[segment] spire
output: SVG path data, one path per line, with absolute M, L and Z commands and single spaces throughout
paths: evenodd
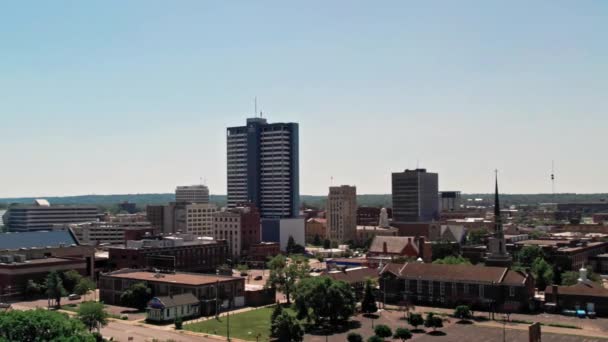
M 495 234 L 498 234 L 502 235 L 502 223 L 501 216 L 499 199 L 498 180 L 498 170 L 495 170 L 495 193 L 494 206 L 495 228 Z

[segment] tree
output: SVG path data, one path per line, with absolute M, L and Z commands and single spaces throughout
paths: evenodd
M 121 304 L 125 306 L 130 307 L 136 308 L 141 311 L 145 309 L 149 300 L 152 298 L 151 291 L 145 284 L 140 282 L 132 285 L 125 291 L 121 294 L 120 299 Z
M 412 338 L 412 334 L 408 329 L 404 328 L 397 328 L 392 338 L 399 339 L 402 341 L 408 340 L 408 339 Z
M 457 318 L 464 320 L 471 318 L 471 312 L 468 306 L 466 305 L 460 305 L 455 308 L 454 315 Z
M 368 342 L 384 342 L 384 339 L 378 336 L 374 335 L 370 337 L 369 337 L 367 341 Z
M 539 291 L 544 291 L 546 287 L 552 283 L 553 277 L 553 269 L 544 259 L 539 257 L 540 258 L 536 258 L 532 264 L 531 270 L 534 277 L 536 281 L 536 285 Z
M 572 271 L 569 271 L 561 273 L 561 285 L 568 286 L 574 285 L 578 283 L 579 273 L 579 272 Z M 601 285 L 602 283 L 601 277 L 595 273 L 594 273 L 590 271 L 589 270 L 587 275 L 588 279 L 596 283 Z
M 441 259 L 450 256 L 457 256 L 459 253 L 459 243 L 452 243 L 446 240 L 442 240 L 432 244 L 432 255 L 433 259 Z
M 268 286 L 272 287 L 284 293 L 287 300 L 287 304 L 291 304 L 291 295 L 298 279 L 301 279 L 309 276 L 310 267 L 307 260 L 301 257 L 293 258 L 289 264 L 287 264 L 287 260 L 283 255 L 278 255 L 272 258 L 268 264 L 270 271 L 270 275 L 267 281 Z
M 313 241 L 313 245 L 316 246 L 320 246 L 322 243 L 319 235 L 317 234 L 315 234 Z
M 488 235 L 488 231 L 485 229 L 475 229 L 477 230 L 473 230 L 468 233 L 467 240 L 469 244 L 474 245 L 484 244 L 485 237 Z
M 85 295 L 90 291 L 94 290 L 96 287 L 95 283 L 89 278 L 87 277 L 83 277 L 74 288 L 74 293 L 80 295 Z
M 429 313 L 428 313 L 426 318 L 424 322 L 424 326 L 428 328 L 432 328 L 434 332 L 437 328 L 439 328 L 443 327 L 443 322 L 441 318 L 441 317 L 436 316 L 431 312 Z
M 50 299 L 54 299 L 56 307 L 60 307 L 61 297 L 67 295 L 67 293 L 63 285 L 61 278 L 57 272 L 54 271 L 49 273 L 46 279 L 46 283 L 47 293 Z
M 516 254 L 516 258 L 523 266 L 530 267 L 534 261 L 538 258 L 544 258 L 544 252 L 539 246 L 531 245 L 529 246 L 525 246 L 519 250 Z
M 275 320 L 271 324 L 271 336 L 276 338 L 280 341 L 303 341 L 304 332 L 301 326 L 295 318 L 290 315 L 285 311 L 278 315 Z
M 71 318 L 65 314 L 58 312 L 39 309 L 25 311 L 13 310 L 0 314 L 0 340 L 12 342 L 64 341 L 65 342 L 95 342 L 94 337 L 86 331 L 85 327 L 79 320 Z
M 99 333 L 100 327 L 108 325 L 108 315 L 104 308 L 103 303 L 97 302 L 90 301 L 81 303 L 77 311 L 77 317 L 88 329 L 90 333 L 95 328 Z
M 325 239 L 323 242 L 323 248 L 326 249 L 330 249 L 331 247 L 331 241 L 329 239 Z
M 291 255 L 292 254 L 301 254 L 305 253 L 305 249 L 304 246 L 295 243 L 294 237 L 290 235 L 288 239 L 288 244 L 287 242 L 286 250 L 287 254 Z
M 37 296 L 41 294 L 42 293 L 41 288 L 42 287 L 31 279 L 28 279 L 28 280 L 25 287 L 24 294 L 26 298 L 32 298 Z
M 74 270 L 70 270 L 68 271 L 63 273 L 62 275 L 62 279 L 64 287 L 68 293 L 73 293 L 76 286 L 80 281 L 83 278 L 81 274 Z
M 277 302 L 271 315 L 271 322 L 273 322 L 276 318 L 277 317 L 283 312 L 283 309 L 281 304 Z
M 183 319 L 179 316 L 177 317 L 176 317 L 174 321 L 174 325 L 176 330 L 182 330 L 183 326 Z
M 375 335 L 385 339 L 392 336 L 392 330 L 386 325 L 380 324 L 375 327 L 374 330 Z
M 417 329 L 417 327 L 424 324 L 424 320 L 421 314 L 415 313 L 411 313 L 407 321 L 411 325 L 416 329 Z
M 242 276 L 247 276 L 249 269 L 250 268 L 246 265 L 244 264 L 241 264 L 237 265 L 236 269 L 240 274 Z
M 337 281 L 327 277 L 312 277 L 303 279 L 297 284 L 295 294 L 295 308 L 299 319 L 305 318 L 309 321 L 314 321 L 315 325 L 319 325 L 327 321 L 334 325 L 340 322 L 347 321 L 355 312 L 356 301 L 354 293 L 350 285 L 342 281 Z
M 363 338 L 360 334 L 353 332 L 352 332 L 347 335 L 347 341 L 350 342 L 363 342 Z
M 462 264 L 471 265 L 471 263 L 468 259 L 461 256 L 448 256 L 441 259 L 434 260 L 432 264 L 446 264 L 453 265 Z
M 364 294 L 361 304 L 361 310 L 362 312 L 367 314 L 377 312 L 378 310 L 375 297 L 373 293 L 372 284 L 372 283 L 371 279 L 367 279 L 366 282 Z

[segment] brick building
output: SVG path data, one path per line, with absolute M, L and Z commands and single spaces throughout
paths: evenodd
M 549 286 L 545 289 L 545 303 L 555 307 L 558 311 L 565 310 L 585 310 L 588 314 L 591 312 L 601 316 L 608 316 L 608 290 L 604 288 L 599 284 L 596 284 L 587 279 L 587 270 L 583 268 L 579 270 L 580 274 L 577 284 L 570 286 L 559 286 L 555 285 Z
M 213 235 L 215 239 L 227 241 L 230 255 L 239 256 L 247 253 L 251 246 L 260 243 L 261 234 L 260 227 L 260 216 L 258 211 L 253 204 L 250 204 L 228 209 L 224 211 L 218 212 L 213 215 Z
M 305 228 L 305 238 L 307 242 L 311 242 L 315 240 L 315 236 L 319 236 L 322 241 L 327 238 L 327 220 L 323 218 L 311 218 L 306 221 Z
M 245 279 L 241 277 L 221 276 L 213 274 L 198 274 L 178 272 L 174 273 L 158 273 L 140 270 L 126 269 L 100 275 L 99 284 L 100 301 L 112 305 L 120 305 L 120 295 L 133 284 L 144 282 L 151 290 L 151 294 L 156 297 L 192 293 L 201 303 L 201 314 L 206 315 L 214 314 L 217 305 L 222 304 L 227 305 L 231 308 L 241 307 L 245 305 Z
M 228 256 L 228 246 L 226 241 L 220 241 L 195 238 L 187 233 L 181 235 L 158 237 L 152 237 L 141 240 L 127 241 L 126 245 L 109 247 L 109 263 L 113 269 L 134 268 L 145 268 L 152 267 L 165 270 L 172 270 L 194 272 L 215 272 L 216 268 L 225 263 Z
M 514 248 L 519 249 L 525 246 L 538 246 L 542 248 L 550 262 L 555 264 L 563 270 L 577 270 L 590 263 L 590 258 L 608 252 L 608 242 L 596 241 L 596 242 L 579 239 L 572 239 L 568 240 L 558 239 L 539 239 L 537 240 L 529 240 L 519 241 L 514 243 Z
M 376 236 L 372 242 L 367 254 L 367 259 L 374 261 L 387 263 L 397 258 L 421 258 L 426 261 L 431 262 L 432 250 L 431 244 L 426 241 L 423 237 L 417 238 L 410 236 Z
M 531 275 L 511 270 L 505 267 L 491 267 L 468 265 L 452 265 L 411 262 L 404 264 L 389 263 L 381 270 L 379 283 L 381 291 L 386 292 L 386 301 L 390 303 L 397 303 L 403 301 L 418 305 L 453 307 L 463 304 L 469 305 L 474 308 L 498 312 L 517 312 L 527 310 L 534 297 L 534 280 Z

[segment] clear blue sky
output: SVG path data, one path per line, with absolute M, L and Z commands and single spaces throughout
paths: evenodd
M 492 192 L 494 168 L 500 169 L 501 191 L 512 193 L 550 192 L 551 159 L 556 161 L 558 192 L 608 192 L 608 1 L 303 1 L 15 1 L 0 4 L 0 197 L 86 194 L 170 192 L 179 184 L 198 183 L 203 176 L 214 194 L 225 194 L 225 127 L 243 124 L 252 113 L 254 95 L 269 121 L 294 121 L 300 124 L 301 194 L 326 194 L 332 175 L 336 184 L 357 184 L 358 193 L 390 193 L 390 172 L 420 166 L 440 173 L 440 188 L 468 192 Z

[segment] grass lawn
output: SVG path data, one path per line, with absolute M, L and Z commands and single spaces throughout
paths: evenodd
M 76 313 L 78 312 L 79 304 L 73 303 L 69 303 L 71 304 L 66 304 L 61 306 L 61 310 L 70 311 Z M 108 317 L 116 319 L 120 319 L 120 317 L 121 316 L 109 313 L 108 312 Z
M 237 314 L 230 315 L 230 336 L 236 338 L 252 341 L 256 341 L 256 336 L 259 332 L 260 341 L 268 341 L 270 332 L 270 318 L 273 311 L 273 307 L 268 307 Z M 190 331 L 206 333 L 217 335 L 226 336 L 226 328 L 227 324 L 225 315 L 217 320 L 213 318 L 208 320 L 191 324 L 184 324 L 184 329 Z M 291 312 L 291 309 L 284 309 Z

